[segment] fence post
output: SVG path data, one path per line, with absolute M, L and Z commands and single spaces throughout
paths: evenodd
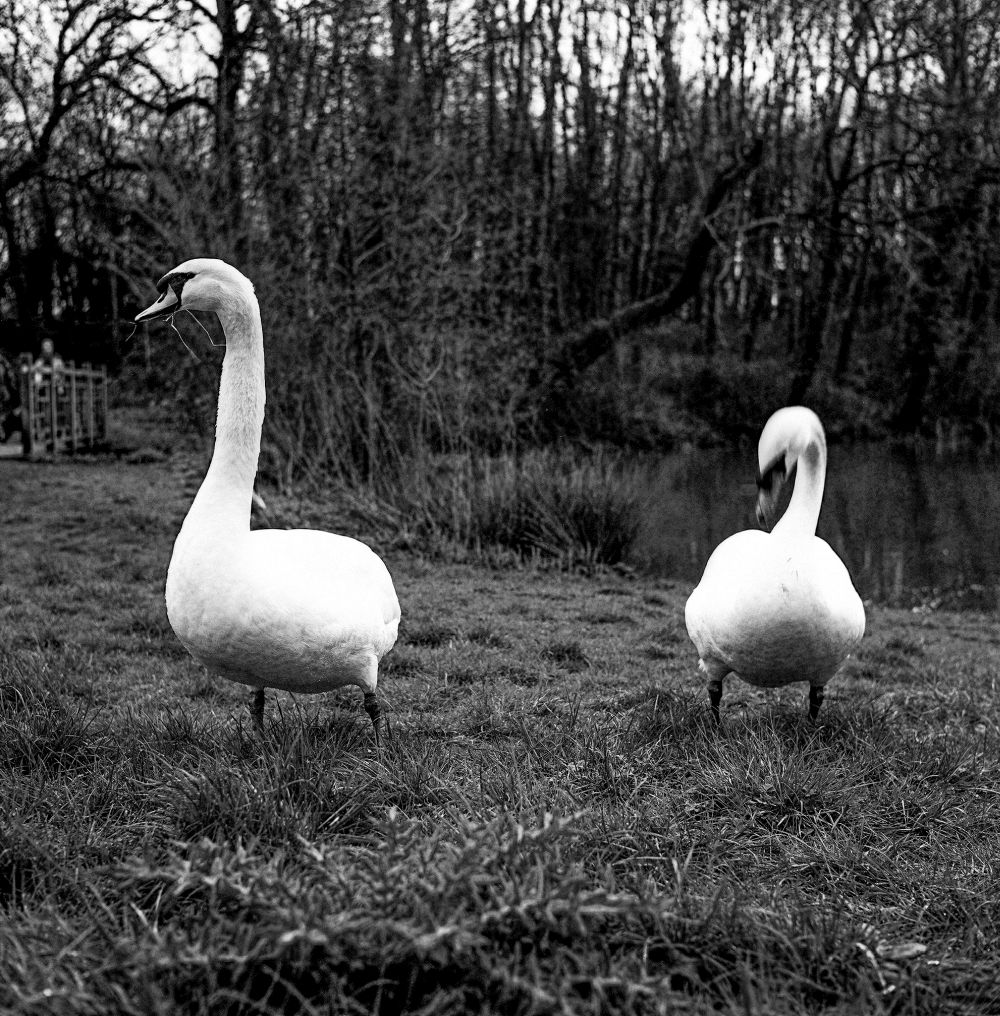
M 20 354 L 18 372 L 21 403 L 20 409 L 22 426 L 22 451 L 25 456 L 30 455 L 33 447 L 35 404 L 34 387 L 32 383 L 30 354 Z
M 87 439 L 88 447 L 92 448 L 94 443 L 94 406 L 95 402 L 94 397 L 94 374 L 91 368 L 91 364 L 87 361 L 83 366 L 86 372 L 87 392 Z
M 77 406 L 77 373 L 74 361 L 68 361 L 70 417 L 70 451 L 75 454 L 78 449 L 79 425 Z
M 49 441 L 51 445 L 51 451 L 54 456 L 57 452 L 58 414 L 57 394 L 55 380 L 55 371 L 53 367 L 43 369 L 43 376 L 47 373 L 49 381 L 49 407 L 48 411 L 49 421 Z
M 108 394 L 107 371 L 106 365 L 102 364 L 100 368 L 101 384 L 101 403 L 102 407 L 100 432 L 100 440 L 107 442 L 108 413 Z

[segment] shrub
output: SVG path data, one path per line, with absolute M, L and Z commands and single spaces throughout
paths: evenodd
M 639 524 L 638 500 L 635 486 L 629 482 L 619 461 L 601 453 L 582 461 L 552 451 L 531 453 L 518 459 L 510 456 L 484 462 L 474 473 L 468 493 L 466 532 L 456 534 L 467 547 L 499 547 L 513 551 L 522 557 L 539 556 L 572 565 L 615 564 L 625 559 L 637 535 Z
M 543 449 L 519 455 L 509 454 L 488 457 L 436 456 L 411 465 L 404 475 L 383 484 L 379 491 L 342 491 L 362 528 L 375 533 L 375 542 L 448 555 L 458 549 L 494 564 L 543 561 L 566 567 L 590 567 L 626 561 L 640 528 L 640 490 L 636 468 L 626 466 L 620 458 L 601 451 L 582 457 L 568 449 Z

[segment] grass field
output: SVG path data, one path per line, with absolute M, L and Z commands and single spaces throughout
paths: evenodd
M 995 616 L 892 611 L 869 604 L 869 630 L 860 652 L 830 689 L 817 726 L 807 722 L 805 685 L 767 694 L 730 682 L 716 731 L 682 621 L 686 587 L 637 577 L 480 568 L 388 554 L 403 609 L 402 633 L 379 682 L 394 739 L 377 753 L 358 690 L 298 699 L 270 692 L 264 740 L 249 725 L 244 688 L 211 679 L 184 653 L 167 625 L 161 592 L 172 540 L 201 476 L 202 461 L 180 456 L 152 462 L 0 463 L 0 1011 L 23 1014 L 95 1013 L 563 1014 L 576 1013 L 1000 1013 L 1000 637 Z

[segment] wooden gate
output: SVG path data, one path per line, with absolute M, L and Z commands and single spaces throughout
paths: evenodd
M 93 448 L 107 440 L 107 375 L 105 366 L 94 368 L 88 362 L 77 368 L 73 361 L 48 365 L 33 363 L 30 354 L 22 354 L 19 360 L 19 373 L 22 421 L 23 449 L 25 455 L 41 455 Z

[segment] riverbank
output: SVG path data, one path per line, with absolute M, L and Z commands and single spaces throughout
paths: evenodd
M 807 723 L 804 686 L 767 694 L 730 682 L 720 730 L 707 724 L 708 702 L 682 622 L 687 585 L 609 570 L 590 575 L 448 563 L 391 548 L 386 554 L 404 609 L 401 635 L 379 682 L 395 740 L 376 755 L 359 693 L 269 697 L 266 740 L 250 733 L 243 688 L 211 679 L 181 650 L 164 617 L 162 586 L 172 540 L 201 478 L 202 460 L 160 446 L 130 457 L 46 463 L 0 462 L 2 563 L 0 591 L 0 903 L 8 912 L 0 934 L 0 1007 L 26 1013 L 171 1011 L 238 1005 L 234 1011 L 596 1013 L 721 1012 L 996 1012 L 1000 974 L 994 943 L 1000 935 L 1000 729 L 997 712 L 1000 635 L 993 615 L 869 608 L 868 634 L 856 658 L 830 687 L 818 727 Z

